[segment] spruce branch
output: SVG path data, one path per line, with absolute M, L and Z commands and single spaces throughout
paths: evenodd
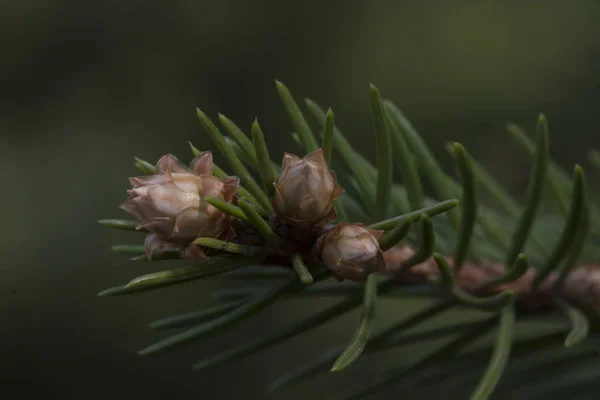
M 196 112 L 207 135 L 226 160 L 235 176 L 213 163 L 211 151 L 202 152 L 189 143 L 194 157 L 188 167 L 168 153 L 154 165 L 136 156 L 133 165 L 145 175 L 130 178 L 129 199 L 120 207 L 138 220 L 104 219 L 97 221 L 105 227 L 145 233 L 145 242 L 113 245 L 110 250 L 148 262 L 167 260 L 183 265 L 143 275 L 97 294 L 103 297 L 138 293 L 203 279 L 243 282 L 243 287 L 224 287 L 210 294 L 220 304 L 151 322 L 150 329 L 179 331 L 139 351 L 140 356 L 167 353 L 234 328 L 281 299 L 335 298 L 336 303 L 245 343 L 239 343 L 193 364 L 195 371 L 239 360 L 323 326 L 344 314 L 361 308 L 359 323 L 349 343 L 340 343 L 321 357 L 283 375 L 271 383 L 269 390 L 281 390 L 331 370 L 341 372 L 365 357 L 410 344 L 443 340 L 412 364 L 398 363 L 382 371 L 374 381 L 364 381 L 342 393 L 343 398 L 356 399 L 408 382 L 434 382 L 443 386 L 451 367 L 456 388 L 468 385 L 473 400 L 505 393 L 506 376 L 526 368 L 539 370 L 539 383 L 510 379 L 511 385 L 538 396 L 547 373 L 593 361 L 600 341 L 600 268 L 597 257 L 600 253 L 599 208 L 588 196 L 584 169 L 576 164 L 572 179 L 550 157 L 548 120 L 540 113 L 535 143 L 522 128 L 508 123 L 507 131 L 533 159 L 526 201 L 522 207 L 459 143 L 447 145 L 456 162 L 460 180 L 450 177 L 403 111 L 369 85 L 376 157 L 373 163 L 352 146 L 337 125 L 331 107 L 326 112 L 313 100 L 305 99 L 305 106 L 321 128 L 320 144 L 287 86 L 276 80 L 276 88 L 294 132 L 291 136 L 307 154 L 299 156 L 286 152 L 280 166 L 273 161 L 260 126 L 255 119 L 249 137 L 228 116 L 218 115 L 226 137 L 200 109 Z M 379 298 L 394 301 L 410 298 L 435 299 L 434 303 L 379 330 L 375 329 L 375 307 Z M 518 328 L 524 323 L 557 321 L 568 322 L 568 328 L 522 337 Z M 474 320 L 422 328 L 449 310 L 480 312 Z M 556 393 L 570 393 L 574 386 L 592 387 L 594 374 L 555 380 Z M 495 330 L 494 349 L 469 349 L 475 340 Z M 541 205 L 546 185 L 560 212 L 548 216 Z M 499 208 L 480 202 L 479 189 L 491 195 Z M 589 160 L 596 165 L 599 153 L 592 151 Z M 426 184 L 433 188 L 434 197 L 425 193 Z M 249 170 L 258 173 L 259 184 Z M 451 366 L 459 361 L 464 369 Z

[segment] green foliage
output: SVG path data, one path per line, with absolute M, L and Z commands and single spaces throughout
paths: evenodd
M 306 266 L 303 261 L 301 255 L 296 253 L 292 255 L 292 265 L 294 269 L 298 275 L 302 283 L 306 284 L 310 284 L 314 282 L 314 279 Z
M 463 146 L 457 143 L 454 145 L 454 151 L 463 185 L 463 195 L 461 199 L 462 207 L 461 224 L 460 226 L 459 237 L 454 255 L 454 270 L 459 271 L 467 255 L 473 234 L 478 212 L 478 202 L 475 178 L 471 160 Z
M 377 206 L 372 209 L 373 213 L 374 219 L 382 219 L 387 217 L 391 195 L 391 186 L 393 182 L 393 178 L 392 157 L 390 135 L 385 119 L 379 90 L 374 86 L 370 84 L 372 108 L 375 132 L 377 156 L 377 181 L 376 202 Z
M 260 247 L 227 242 L 211 238 L 200 238 L 195 242 L 216 252 L 207 261 L 141 276 L 124 285 L 104 290 L 98 296 L 116 296 L 151 290 L 204 278 L 244 281 L 248 286 L 216 293 L 222 303 L 206 309 L 164 318 L 149 325 L 156 330 L 178 329 L 182 331 L 140 350 L 139 355 L 153 355 L 172 351 L 234 327 L 282 298 L 335 297 L 340 301 L 276 332 L 270 331 L 252 341 L 236 345 L 194 364 L 196 370 L 237 361 L 321 326 L 362 305 L 362 313 L 351 343 L 324 351 L 321 357 L 282 375 L 269 386 L 270 391 L 282 390 L 329 371 L 344 371 L 366 356 L 411 344 L 438 341 L 416 361 L 388 366 L 372 381 L 362 381 L 340 394 L 343 399 L 359 399 L 393 386 L 431 381 L 444 388 L 446 377 L 451 375 L 454 387 L 468 385 L 473 400 L 506 394 L 502 376 L 508 374 L 517 376 L 514 390 L 520 389 L 518 371 L 535 366 L 540 382 L 557 374 L 552 383 L 557 393 L 568 393 L 575 385 L 592 386 L 598 377 L 598 372 L 562 379 L 560 367 L 576 368 L 579 362 L 585 362 L 600 340 L 597 314 L 554 293 L 550 311 L 530 312 L 512 290 L 499 290 L 487 296 L 464 291 L 456 282 L 456 275 L 466 264 L 486 260 L 505 263 L 505 273 L 481 282 L 481 289 L 495 288 L 516 281 L 536 266 L 535 287 L 553 272 L 559 273 L 559 287 L 572 269 L 599 252 L 599 241 L 590 238 L 600 231 L 600 211 L 588 198 L 583 168 L 576 166 L 572 180 L 550 159 L 548 121 L 540 114 L 535 144 L 520 127 L 508 123 L 507 130 L 532 158 L 531 177 L 524 206 L 515 201 L 459 143 L 447 146 L 456 160 L 460 183 L 444 171 L 409 119 L 390 101 L 382 98 L 376 86 L 370 86 L 376 156 L 374 165 L 351 146 L 335 123 L 333 110 L 324 111 L 314 100 L 305 99 L 305 105 L 319 127 L 323 153 L 347 191 L 336 203 L 339 221 L 361 222 L 373 229 L 385 230 L 379 245 L 384 251 L 400 243 L 410 244 L 417 251 L 401 266 L 405 272 L 433 257 L 440 275 L 416 286 L 370 276 L 365 285 L 334 282 L 328 272 L 306 264 L 299 254 L 293 253 L 291 269 L 259 264 Z M 216 198 L 207 198 L 208 203 L 254 227 L 271 246 L 282 242 L 264 216 L 273 211 L 269 200 L 280 169 L 271 159 L 258 121 L 253 122 L 250 139 L 234 122 L 219 113 L 219 121 L 231 138 L 225 137 L 207 115 L 198 109 L 199 122 L 241 181 L 238 207 Z M 380 331 L 375 330 L 377 298 L 397 299 L 409 296 L 439 299 L 434 304 L 403 317 Z M 275 83 L 298 143 L 308 152 L 316 150 L 319 144 L 308 121 L 288 88 L 280 82 Z M 569 320 L 570 328 L 522 337 L 518 328 L 536 319 L 546 323 Z M 450 325 L 428 326 L 438 316 L 453 309 L 478 310 L 476 319 Z M 559 224 L 552 229 L 537 229 L 549 219 L 540 205 L 546 186 L 561 211 Z M 118 219 L 99 220 L 103 226 L 133 231 L 138 222 Z M 145 259 L 143 245 L 115 245 L 111 250 Z M 496 329 L 491 358 L 489 347 L 473 348 L 474 342 Z M 501 206 L 497 210 L 479 202 L 478 191 L 486 191 Z M 544 386 L 533 383 L 524 389 L 532 399 L 544 394 Z M 134 165 L 144 173 L 154 174 L 154 165 L 137 157 Z M 420 179 L 427 180 L 436 197 L 426 196 Z M 153 262 L 173 257 L 172 251 L 153 255 Z M 600 153 L 590 152 L 591 163 L 600 166 Z M 228 176 L 216 164 L 212 170 L 217 177 Z M 262 186 L 257 183 L 248 168 L 258 171 Z M 190 143 L 194 156 L 201 153 Z M 453 258 L 453 269 L 444 256 Z M 394 182 L 394 170 L 401 181 Z M 410 329 L 426 326 L 415 333 Z
M 261 178 L 262 185 L 265 192 L 269 197 L 273 196 L 274 192 L 273 184 L 275 180 L 273 173 L 272 163 L 264 136 L 257 119 L 252 125 L 252 142 L 254 146 L 255 154 Z
M 576 165 L 575 170 L 575 176 L 572 193 L 572 201 L 568 216 L 561 234 L 559 241 L 556 245 L 551 255 L 544 265 L 539 268 L 533 283 L 536 288 L 548 275 L 552 271 L 559 266 L 560 262 L 566 257 L 569 251 L 572 251 L 572 246 L 577 238 L 579 229 L 583 221 L 582 217 L 585 213 L 584 209 L 586 202 L 586 193 L 585 182 L 582 168 Z M 577 251 L 575 258 L 580 255 Z
M 538 122 L 538 134 L 537 141 L 533 156 L 534 162 L 526 202 L 520 218 L 519 223 L 514 233 L 509 250 L 507 252 L 506 265 L 512 265 L 518 254 L 522 250 L 525 245 L 541 202 L 543 189 L 546 182 L 548 158 L 549 158 L 549 143 L 547 122 L 544 116 L 540 115 Z
M 371 275 L 368 279 L 365 286 L 362 313 L 359 326 L 351 342 L 337 359 L 331 368 L 331 371 L 338 372 L 343 370 L 359 358 L 366 347 L 372 330 L 373 320 L 375 316 L 375 302 L 377 298 L 377 286 L 375 276 Z

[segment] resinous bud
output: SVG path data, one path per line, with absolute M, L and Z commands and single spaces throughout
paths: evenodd
M 333 201 L 345 191 L 336 181 L 335 173 L 329 170 L 321 148 L 301 158 L 286 152 L 282 164 L 282 171 L 275 185 L 275 195 L 272 200 L 273 205 L 279 217 L 283 222 L 300 229 L 306 229 L 323 224 L 335 218 L 336 214 Z
M 145 242 L 146 254 L 150 260 L 153 252 L 174 249 L 181 249 L 185 258 L 198 259 L 206 257 L 198 246 L 190 245 L 193 240 L 199 236 L 218 237 L 230 231 L 230 220 L 228 215 L 206 202 L 205 196 L 217 197 L 229 203 L 235 198 L 240 178 L 234 177 L 219 179 L 213 176 L 212 171 L 213 158 L 211 152 L 205 152 L 198 155 L 190 164 L 189 169 L 174 156 L 170 154 L 165 155 L 157 162 L 155 175 L 135 177 L 129 178 L 132 188 L 128 191 L 129 199 L 122 204 L 121 208 L 139 220 L 140 224 L 136 228 L 150 230 Z
M 333 229 L 318 239 L 316 243 L 316 255 L 325 266 L 340 280 L 347 279 L 356 282 L 363 283 L 371 273 L 385 271 L 385 264 L 382 251 L 379 246 L 378 240 L 384 232 L 368 229 L 364 225 L 341 222 Z

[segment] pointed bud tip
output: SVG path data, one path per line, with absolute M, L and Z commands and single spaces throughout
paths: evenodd
M 114 287 L 110 288 L 103 290 L 96 295 L 96 296 L 101 297 L 105 297 L 114 295 L 122 289 L 121 287 Z
M 192 152 L 195 157 L 199 156 L 202 152 L 197 148 L 195 147 L 191 141 L 188 141 L 189 146 Z
M 538 117 L 537 126 L 537 130 L 538 134 L 542 134 L 546 136 L 548 135 L 548 122 L 544 114 L 540 113 Z
M 452 142 L 451 145 L 455 153 L 456 152 L 465 152 L 465 149 L 460 143 L 456 142 Z
M 143 349 L 142 349 L 137 352 L 137 355 L 140 356 L 145 356 L 150 355 L 154 352 L 149 348 L 148 347 Z
M 197 115 L 203 124 L 210 123 L 212 124 L 212 122 L 205 112 L 198 108 L 196 108 L 196 111 Z
M 161 322 L 159 321 L 155 321 L 148 324 L 148 328 L 152 330 L 159 330 L 163 328 L 163 324 L 158 322 Z
M 378 106 L 383 106 L 382 99 L 382 97 L 379 90 L 375 85 L 371 84 L 370 85 L 370 89 L 371 101 L 374 107 L 376 103 L 380 105 Z
M 580 181 L 582 181 L 585 179 L 584 175 L 585 175 L 583 167 L 582 167 L 578 164 L 577 163 L 574 167 L 574 174 L 576 179 Z

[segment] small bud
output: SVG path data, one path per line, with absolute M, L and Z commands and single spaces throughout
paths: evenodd
M 316 254 L 323 264 L 340 280 L 347 279 L 356 282 L 364 282 L 370 273 L 385 271 L 385 262 L 378 241 L 383 232 L 369 229 L 360 224 L 354 224 L 341 222 L 332 230 L 317 240 L 316 245 Z
M 204 253 L 195 246 L 190 244 L 198 235 L 216 237 L 229 232 L 229 216 L 204 200 L 204 196 L 218 197 L 230 203 L 235 197 L 239 181 L 236 176 L 220 180 L 212 175 L 212 153 L 206 152 L 199 155 L 193 160 L 188 168 L 172 155 L 165 155 L 157 162 L 155 175 L 129 178 L 133 189 L 127 191 L 131 197 L 120 207 L 141 222 L 136 229 L 146 228 L 151 232 L 144 243 L 149 260 L 154 251 L 181 248 L 186 258 L 205 258 Z
M 321 148 L 301 158 L 287 152 L 283 158 L 281 175 L 275 184 L 276 193 L 272 201 L 274 207 L 279 217 L 286 223 L 298 228 L 309 228 L 323 224 L 335 218 L 334 200 L 345 191 L 336 181 L 335 173 L 329 171 Z

